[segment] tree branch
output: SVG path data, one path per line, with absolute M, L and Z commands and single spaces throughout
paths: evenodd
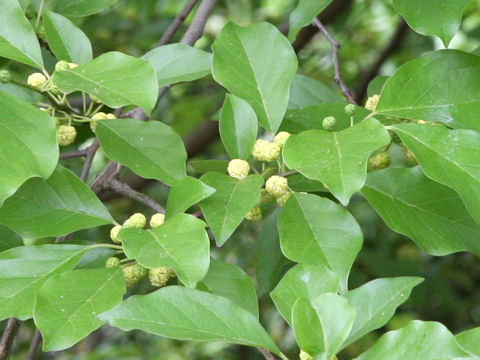
M 158 47 L 169 43 L 184 21 L 188 16 L 192 10 L 194 6 L 198 3 L 199 0 L 190 0 L 172 22 L 156 45 Z
M 80 178 L 83 182 L 87 181 L 88 177 L 94 157 L 99 147 L 99 143 L 97 139 L 95 139 L 93 143 L 86 149 L 86 156 L 84 165 L 83 165 L 81 173 Z
M 13 342 L 16 335 L 21 324 L 21 322 L 14 318 L 10 318 L 7 323 L 6 327 L 0 340 L 0 360 L 5 360 L 9 359 L 12 348 Z
M 42 337 L 41 334 L 37 328 L 36 330 L 30 344 L 28 352 L 25 358 L 25 360 L 33 360 L 35 356 L 36 352 L 36 351 L 38 347 L 42 341 Z
M 87 155 L 87 149 L 83 149 L 83 150 L 68 152 L 61 153 L 59 157 L 61 159 L 66 159 L 71 158 L 82 157 Z
M 340 66 L 339 59 L 339 55 L 338 53 L 341 46 L 339 42 L 331 35 L 317 17 L 312 22 L 324 35 L 331 44 L 332 46 L 333 61 L 334 67 L 334 80 L 339 86 L 343 95 L 347 99 L 349 103 L 356 104 L 356 102 L 351 93 L 351 92 L 344 82 L 341 76 Z
M 387 59 L 400 49 L 402 41 L 408 33 L 408 26 L 405 21 L 401 19 L 391 39 L 385 48 L 383 49 L 378 57 L 372 65 L 364 72 L 361 80 L 359 85 L 355 91 L 356 96 L 355 97 L 357 102 L 362 102 L 366 95 L 368 86 L 370 82 L 378 73 L 380 69 Z
M 135 200 L 160 213 L 165 213 L 165 209 L 159 204 L 152 199 L 142 193 L 138 192 L 133 189 L 128 185 L 121 182 L 114 178 L 112 178 L 109 184 L 109 188 L 115 192 L 128 197 Z
M 257 347 L 257 350 L 264 356 L 265 360 L 276 360 L 274 356 L 268 351 L 262 348 Z

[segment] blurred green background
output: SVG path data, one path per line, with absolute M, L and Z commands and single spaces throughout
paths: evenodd
M 469 253 L 460 253 L 443 257 L 433 257 L 422 252 L 412 241 L 389 230 L 361 196 L 355 196 L 349 208 L 362 227 L 365 237 L 364 246 L 354 266 L 350 279 L 350 288 L 354 288 L 370 280 L 381 277 L 416 275 L 427 279 L 424 283 L 414 289 L 411 297 L 384 328 L 366 336 L 343 351 L 339 359 L 351 359 L 366 349 L 384 332 L 401 327 L 411 319 L 442 321 L 453 333 L 480 325 L 480 261 Z M 396 15 L 389 0 L 334 0 L 342 5 L 328 20 L 327 27 L 342 45 L 340 54 L 343 78 L 363 104 L 365 100 L 365 81 L 372 65 L 383 55 L 394 37 L 395 41 L 378 71 L 382 75 L 390 75 L 402 64 L 429 51 L 444 48 L 439 39 L 421 36 L 406 28 L 399 27 L 400 17 Z M 135 331 L 127 333 L 105 326 L 71 349 L 62 352 L 38 354 L 38 359 L 81 360 L 112 359 L 151 359 L 166 360 L 189 359 L 264 359 L 255 349 L 218 343 L 203 344 L 170 340 Z M 187 0 L 119 0 L 116 5 L 97 15 L 75 21 L 91 39 L 95 55 L 114 50 L 139 57 L 153 47 L 172 20 L 185 4 Z M 183 136 L 187 135 L 203 122 L 213 116 L 222 102 L 225 91 L 208 78 L 193 82 L 174 86 L 154 112 L 154 117 L 167 123 Z M 245 25 L 258 21 L 268 21 L 284 29 L 290 13 L 296 4 L 296 0 L 221 0 L 207 23 L 204 35 L 195 46 L 208 50 L 213 40 L 227 21 Z M 298 45 L 299 73 L 312 77 L 335 89 L 330 44 L 321 35 L 315 35 Z M 240 265 L 254 280 L 258 262 L 256 249 L 259 232 L 259 225 L 243 224 L 222 249 L 213 249 L 213 256 Z M 280 346 L 291 359 L 298 359 L 298 353 L 293 334 L 277 312 L 267 294 L 260 298 L 261 321 Z M 461 30 L 452 41 L 450 47 L 474 52 L 480 45 L 480 0 L 472 2 L 465 12 Z M 106 195 L 105 200 L 116 221 L 122 221 L 134 212 L 141 211 L 151 215 L 151 211 L 128 199 Z M 15 344 L 13 359 L 24 359 L 34 330 L 33 323 L 27 321 L 21 328 Z M 143 182 L 134 185 L 164 205 L 169 188 L 159 184 Z M 204 159 L 226 159 L 221 143 L 217 140 L 210 144 L 196 157 Z M 73 239 L 91 241 L 108 238 L 109 227 L 77 232 Z M 33 70 L 0 59 L 0 65 L 10 68 L 16 78 L 23 80 Z M 108 161 L 99 151 L 90 176 L 95 176 Z M 78 132 L 84 147 L 91 140 L 92 134 L 87 125 Z M 80 159 L 64 160 L 64 165 L 78 172 L 81 166 Z M 145 281 L 130 291 L 137 293 L 152 291 Z M 44 55 L 52 66 L 56 61 L 46 50 Z M 124 171 L 122 179 L 135 181 L 128 171 Z M 184 26 L 172 41 L 178 41 L 184 30 Z M 53 239 L 43 239 L 36 242 L 48 242 Z

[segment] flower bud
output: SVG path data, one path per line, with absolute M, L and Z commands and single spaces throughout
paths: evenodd
M 62 146 L 67 146 L 71 144 L 75 141 L 76 135 L 76 131 L 74 127 L 72 126 L 65 125 L 61 125 L 57 130 L 57 140 L 59 145 Z
M 132 227 L 142 229 L 145 227 L 146 223 L 146 217 L 141 213 L 135 213 L 128 218 L 123 225 L 127 227 Z
M 11 78 L 11 75 L 9 71 L 4 69 L 0 70 L 0 82 L 2 83 L 6 83 L 10 82 Z
M 356 111 L 356 106 L 353 104 L 347 104 L 344 109 L 345 113 L 350 116 L 354 116 Z
M 122 242 L 121 239 L 118 238 L 118 235 L 120 231 L 122 228 L 122 226 L 118 225 L 117 225 L 113 227 L 112 228 L 110 232 L 110 237 L 112 241 L 116 243 L 120 243 Z
M 149 223 L 149 224 L 152 229 L 157 227 L 163 225 L 165 221 L 165 215 L 161 213 L 157 213 L 153 215 L 152 216 Z
M 245 218 L 250 221 L 255 222 L 262 220 L 262 213 L 260 207 L 257 205 L 256 204 L 245 216 Z
M 130 283 L 136 283 L 143 279 L 147 274 L 147 269 L 142 266 L 138 264 L 136 264 L 132 265 L 126 266 L 122 268 L 122 273 L 125 280 L 126 281 Z
M 376 94 L 367 99 L 365 106 L 366 109 L 371 111 L 375 111 L 377 106 L 380 99 L 380 95 Z
M 333 130 L 336 124 L 336 118 L 332 116 L 328 116 L 323 119 L 322 124 L 323 128 L 328 131 Z
M 28 85 L 38 88 L 42 87 L 47 81 L 47 79 L 45 75 L 37 72 L 38 73 L 33 73 L 28 77 L 27 82 Z
M 250 169 L 249 163 L 244 160 L 238 159 L 234 159 L 229 162 L 227 169 L 227 171 L 230 176 L 241 180 L 247 177 L 249 173 Z
M 276 198 L 276 201 L 279 206 L 284 206 L 288 200 L 292 192 L 288 191 L 286 192 L 280 196 Z
M 107 259 L 105 266 L 107 268 L 112 268 L 120 266 L 120 260 L 116 257 L 111 257 Z
M 157 287 L 161 287 L 165 286 L 170 278 L 175 277 L 175 272 L 171 269 L 167 267 L 157 267 L 159 268 L 150 269 L 149 272 L 149 278 L 151 285 Z
M 254 145 L 252 152 L 252 156 L 257 160 L 264 162 L 270 162 L 275 160 L 279 158 L 281 150 L 281 145 L 277 143 L 273 143 L 260 139 L 259 138 Z
M 281 131 L 275 136 L 274 141 L 276 143 L 283 147 L 290 136 L 290 133 L 283 131 Z
M 371 157 L 368 161 L 368 168 L 371 170 L 379 170 L 387 168 L 390 165 L 391 161 L 389 153 L 385 151 L 383 151 Z
M 59 60 L 55 65 L 55 71 L 66 71 L 70 69 L 69 63 L 68 62 L 64 60 Z
M 278 198 L 285 194 L 289 192 L 288 181 L 285 177 L 275 175 L 273 176 L 272 176 L 266 181 L 265 188 L 268 192 L 270 194 L 276 198 Z

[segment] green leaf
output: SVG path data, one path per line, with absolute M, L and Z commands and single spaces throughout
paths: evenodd
M 54 170 L 58 160 L 58 147 L 56 139 L 56 128 L 52 119 L 49 115 L 35 107 L 0 90 L 0 141 L 2 148 L 0 155 L 0 207 L 6 198 L 10 196 L 27 180 L 32 177 L 39 177 L 48 178 Z
M 23 245 L 23 241 L 21 237 L 17 234 L 8 228 L 1 225 L 0 226 L 0 252 L 2 252 L 6 250 L 14 247 L 21 246 Z
M 340 349 L 342 344 L 347 337 L 352 327 L 356 314 L 355 310 L 346 299 L 335 293 L 325 293 L 314 299 L 311 305 L 304 299 L 300 299 L 295 305 L 292 312 L 293 328 L 300 348 L 312 355 L 318 355 L 323 354 L 322 359 L 331 359 Z
M 376 76 L 368 85 L 367 92 L 369 97 L 377 94 L 381 94 L 381 93 L 386 82 L 389 78 L 388 76 L 382 76 Z
M 281 124 L 288 103 L 290 83 L 297 69 L 297 59 L 294 51 L 289 42 L 274 25 L 260 21 L 248 27 L 243 27 L 230 23 L 225 26 L 212 45 L 214 55 L 212 73 L 215 80 L 235 95 L 249 102 L 255 111 L 262 126 L 269 131 L 275 133 Z
M 290 137 L 283 150 L 284 161 L 289 168 L 297 170 L 308 178 L 321 181 L 327 185 L 331 192 L 343 205 L 347 205 L 352 195 L 362 189 L 365 183 L 368 157 L 376 150 L 390 143 L 390 137 L 386 129 L 376 119 L 370 118 L 337 133 L 320 130 L 309 130 Z
M 57 351 L 69 348 L 105 323 L 96 316 L 110 309 L 122 302 L 123 296 L 126 290 L 125 282 L 120 269 L 109 269 L 101 268 L 70 271 L 51 277 L 45 282 L 38 292 L 33 315 L 36 325 L 42 334 L 43 342 L 43 351 Z
M 212 195 L 216 190 L 197 179 L 192 177 L 186 177 L 174 183 L 169 193 L 166 208 L 166 213 L 169 217 L 185 211 L 192 206 Z
M 142 177 L 155 179 L 170 185 L 186 176 L 186 162 L 187 156 L 184 145 L 179 135 L 168 126 L 159 121 L 144 121 L 133 119 L 122 119 L 98 121 L 96 133 L 102 148 L 110 159 L 128 167 Z
M 161 336 L 182 340 L 210 341 L 223 341 L 238 344 L 264 348 L 277 354 L 281 352 L 270 337 L 251 313 L 223 297 L 205 292 L 176 286 L 168 286 L 148 295 L 131 297 L 122 304 L 100 316 L 101 319 L 108 321 L 111 325 L 127 331 L 134 329 L 138 329 Z
M 202 201 L 199 205 L 202 211 L 206 221 L 214 234 L 217 246 L 222 246 L 232 234 L 242 221 L 244 217 L 258 202 L 260 198 L 260 191 L 264 181 L 262 177 L 258 175 L 251 175 L 241 181 L 227 175 L 212 172 L 204 175 L 199 179 L 216 190 L 212 196 Z
M 473 328 L 475 329 L 468 330 L 456 335 L 455 338 L 458 344 L 466 351 L 470 353 L 480 357 L 480 343 L 478 340 L 480 337 L 480 328 Z
M 333 0 L 299 0 L 297 7 L 293 11 L 290 16 L 289 23 L 289 32 L 288 37 L 291 42 L 295 40 L 300 30 L 304 27 L 310 24 L 316 16 L 322 12 Z
M 257 318 L 259 317 L 259 313 L 257 296 L 253 282 L 245 272 L 238 266 L 222 261 L 216 260 L 212 260 L 207 274 L 201 282 L 200 289 L 206 288 L 211 293 L 222 296 L 229 299 L 235 304 L 247 310 Z
M 477 239 L 480 238 L 480 226 L 471 217 L 457 193 L 448 187 L 444 186 L 425 177 L 419 167 L 413 168 L 394 168 L 373 172 L 368 175 L 366 184 L 362 191 L 362 193 L 390 228 L 414 240 L 422 250 L 430 254 L 439 256 L 461 251 L 469 251 L 476 254 L 480 254 L 480 245 Z
M 467 130 L 449 130 L 440 125 L 403 124 L 392 127 L 400 137 L 402 141 L 415 155 L 425 175 L 434 180 L 455 190 L 460 196 L 469 212 L 476 221 L 480 223 L 480 188 L 480 169 L 477 164 L 477 160 L 480 156 L 480 134 L 476 132 Z
M 258 296 L 262 296 L 271 291 L 277 284 L 283 274 L 291 263 L 283 254 L 280 248 L 279 237 L 277 229 L 277 220 L 279 212 L 277 209 L 263 221 L 260 232 L 257 238 L 257 251 L 256 274 Z
M 127 105 L 136 105 L 143 108 L 148 115 L 155 106 L 157 100 L 158 88 L 156 76 L 152 67 L 147 61 L 117 52 L 109 52 L 103 54 L 91 61 L 68 71 L 62 71 L 56 72 L 54 79 L 57 86 L 62 90 L 66 92 L 83 91 L 96 96 L 102 100 L 105 104 L 111 107 L 119 107 Z
M 233 159 L 237 158 L 242 159 L 248 159 L 257 137 L 258 123 L 256 114 L 249 103 L 231 94 L 227 94 L 220 114 L 219 127 L 221 139 L 229 156 Z
M 351 119 L 345 112 L 345 104 L 341 103 L 324 103 L 320 104 L 296 109 L 288 109 L 280 129 L 295 134 L 312 129 L 318 129 L 323 130 L 322 120 L 328 116 L 334 116 L 337 120 L 333 130 L 337 132 L 348 128 L 351 124 Z M 354 124 L 361 122 L 369 113 L 369 111 L 362 107 L 357 107 L 354 117 Z
M 67 234 L 75 231 L 113 223 L 114 221 L 104 206 L 89 187 L 85 184 L 75 175 L 65 168 L 58 166 L 54 173 L 46 180 L 35 178 L 29 180 L 11 197 L 5 201 L 4 205 L 0 210 L 0 222 L 26 238 L 39 238 L 49 236 L 58 236 Z
M 319 81 L 300 74 L 296 74 L 291 83 L 290 89 L 288 109 L 300 109 L 306 107 L 317 105 L 321 103 L 342 103 L 345 105 L 344 101 L 333 89 Z
M 68 19 L 60 15 L 53 12 L 47 11 L 43 13 L 43 22 L 48 43 L 50 48 L 58 60 L 63 60 L 74 63 L 81 64 L 92 60 L 92 48 L 89 40 L 87 36 Z
M 212 54 L 205 51 L 182 44 L 170 44 L 158 47 L 146 53 L 142 58 L 150 63 L 156 73 L 159 87 L 185 81 L 192 81 L 206 76 L 211 74 Z
M 420 119 L 444 123 L 450 127 L 457 128 L 465 128 L 480 131 L 480 122 L 472 115 L 480 110 L 480 83 L 473 80 L 480 76 L 480 57 L 475 55 L 455 50 L 444 50 L 433 52 L 409 62 L 398 69 L 396 73 L 387 80 L 383 89 L 376 111 L 383 114 L 407 118 L 415 120 Z
M 34 105 L 42 101 L 43 95 L 31 89 L 15 84 L 11 82 L 7 83 L 0 83 L 0 96 L 2 95 L 1 92 L 6 93 L 22 100 L 26 102 Z
M 356 317 L 350 333 L 342 348 L 347 346 L 368 333 L 385 325 L 395 312 L 396 308 L 406 301 L 409 297 L 412 289 L 424 280 L 418 277 L 398 277 L 396 278 L 388 278 L 376 279 L 365 284 L 360 287 L 346 293 L 344 296 L 356 310 Z
M 203 174 L 209 172 L 215 172 L 226 173 L 229 161 L 223 160 L 189 160 L 188 163 L 188 167 L 194 172 L 199 174 Z
M 22 320 L 32 317 L 37 290 L 52 276 L 73 269 L 80 259 L 87 247 L 74 245 L 56 245 L 26 246 L 14 248 L 6 251 L 0 254 L 0 320 L 10 317 L 16 317 Z
M 339 289 L 339 279 L 338 275 L 323 265 L 316 265 L 298 264 L 290 269 L 284 276 L 270 295 L 277 309 L 288 323 L 292 326 L 292 310 L 298 299 L 303 298 L 311 301 L 323 293 L 332 292 L 337 292 Z
M 387 359 L 391 360 L 422 359 L 449 360 L 456 359 L 461 360 L 474 359 L 474 357 L 469 357 L 467 353 L 461 349 L 456 342 L 454 337 L 444 325 L 436 322 L 424 322 L 416 320 L 411 322 L 406 326 L 399 330 L 391 331 L 382 336 L 374 346 L 357 358 L 359 360 L 382 360 Z
M 119 235 L 122 240 L 125 253 L 129 258 L 135 259 L 142 265 L 148 268 L 154 268 L 164 266 L 172 268 L 176 273 L 178 277 L 186 286 L 195 287 L 196 283 L 204 278 L 208 270 L 210 261 L 210 245 L 204 222 L 190 215 L 184 214 L 178 214 L 170 218 L 162 225 L 150 230 L 141 230 L 134 228 L 124 228 Z
M 52 6 L 55 11 L 66 16 L 73 17 L 82 17 L 92 15 L 101 11 L 110 6 L 115 4 L 119 0 L 47 0 L 46 4 Z
M 39 43 L 34 30 L 25 16 L 21 6 L 17 0 L 5 0 L 1 2 L 2 10 L 0 13 L 0 56 L 18 61 L 43 70 L 44 66 Z
M 361 230 L 355 219 L 343 208 L 332 201 L 315 195 L 309 194 L 294 193 L 287 202 L 279 216 L 278 227 L 282 251 L 288 259 L 301 263 L 315 265 L 323 264 L 338 274 L 340 278 L 340 288 L 342 292 L 346 291 L 348 274 L 355 258 L 361 248 L 363 239 Z
M 414 3 L 408 0 L 393 0 L 393 5 L 395 9 L 406 21 L 410 27 L 418 33 L 424 35 L 435 35 L 439 37 L 447 48 L 453 37 L 459 29 L 462 18 L 463 12 L 466 6 L 472 0 L 417 0 Z

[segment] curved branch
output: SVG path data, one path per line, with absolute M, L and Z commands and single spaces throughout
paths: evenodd
M 197 4 L 199 0 L 190 0 L 172 22 L 156 45 L 158 47 L 167 44 L 173 37 L 190 13 L 195 5 Z
M 12 348 L 13 342 L 16 334 L 22 322 L 14 318 L 10 318 L 7 323 L 6 327 L 0 340 L 0 360 L 5 360 L 9 359 Z

